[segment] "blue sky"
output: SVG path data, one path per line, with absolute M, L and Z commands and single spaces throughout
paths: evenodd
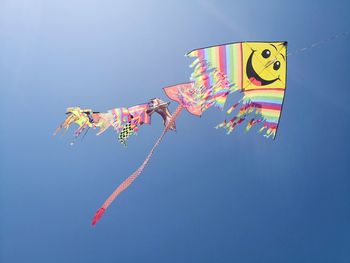
M 2 114 L 0 146 L 0 261 L 4 263 L 31 262 L 259 262 L 350 262 L 350 191 L 349 164 L 350 93 L 347 78 L 349 74 L 349 37 L 332 41 L 288 59 L 288 82 L 283 114 L 276 141 L 268 140 L 254 132 L 245 133 L 241 128 L 229 136 L 212 128 L 223 118 L 223 113 L 213 109 L 198 118 L 185 113 L 177 120 L 177 132 L 168 134 L 144 173 L 111 207 L 95 228 L 90 225 L 93 214 L 115 187 L 140 164 L 161 131 L 162 123 L 159 118 L 153 118 L 152 126 L 143 127 L 137 137 L 132 137 L 126 150 L 119 145 L 112 130 L 97 138 L 92 132 L 71 148 L 71 132 L 52 140 L 51 135 L 64 118 L 65 108 L 77 105 L 103 111 L 116 107 L 133 105 L 157 96 L 164 98 L 161 87 L 187 81 L 190 74 L 189 62 L 183 55 L 192 49 L 223 43 L 248 40 L 288 40 L 290 52 L 349 29 L 349 1 L 210 1 L 77 1 L 1 0 L 0 5 L 0 107 Z

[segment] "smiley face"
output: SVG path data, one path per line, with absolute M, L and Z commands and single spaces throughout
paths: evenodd
M 243 64 L 245 68 L 243 72 L 243 89 L 247 90 L 251 89 L 270 88 L 285 88 L 286 72 L 286 42 L 272 42 L 268 43 L 250 42 L 245 42 L 243 45 Z

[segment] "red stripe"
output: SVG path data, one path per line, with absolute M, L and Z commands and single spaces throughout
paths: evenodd
M 220 46 L 219 49 L 220 67 L 220 71 L 225 74 L 226 74 L 226 48 L 223 44 L 223 46 Z
M 281 105 L 276 104 L 272 104 L 268 103 L 270 104 L 264 103 L 255 103 L 257 102 L 254 103 L 255 107 L 264 109 L 268 109 L 281 111 Z
M 278 128 L 278 125 L 276 123 L 266 122 L 265 121 L 265 126 L 266 124 L 267 128 L 276 129 Z

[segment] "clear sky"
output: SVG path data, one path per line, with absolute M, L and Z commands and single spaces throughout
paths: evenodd
M 287 40 L 290 52 L 349 29 L 349 1 L 219 1 L 209 0 L 187 1 L 113 1 L 67 0 L 55 1 L 33 0 L 0 0 L 0 107 L 1 111 L 0 150 L 0 263 L 125 262 L 235 262 L 243 263 L 280 262 L 350 262 L 350 126 L 349 51 L 350 37 L 338 39 L 289 58 L 287 92 L 277 140 L 268 140 L 254 131 L 246 134 L 241 128 L 229 136 L 213 128 L 225 114 L 212 108 L 199 119 L 183 112 L 177 123 L 178 132 L 168 134 L 144 173 L 110 208 L 95 228 L 90 225 L 93 214 L 115 187 L 139 165 L 161 132 L 162 121 L 154 116 L 152 125 L 142 128 L 137 137 L 131 138 L 127 149 L 119 145 L 112 130 L 97 138 L 92 131 L 74 146 L 70 146 L 72 131 L 53 140 L 51 135 L 64 118 L 65 109 L 70 106 L 88 107 L 102 112 L 115 107 L 135 105 L 157 96 L 166 99 L 161 87 L 187 81 L 190 74 L 189 61 L 183 54 L 193 49 L 222 43 L 250 40 Z

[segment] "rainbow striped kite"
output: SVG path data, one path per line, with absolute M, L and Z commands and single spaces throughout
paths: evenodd
M 240 94 L 240 98 L 225 110 L 231 117 L 219 124 L 215 128 L 225 128 L 229 135 L 238 125 L 246 123 L 246 130 L 250 130 L 254 125 L 260 125 L 259 133 L 264 131 L 264 136 L 275 138 L 280 120 L 286 87 L 287 57 L 287 42 L 282 41 L 278 42 L 244 42 L 232 43 L 196 49 L 186 55 L 193 60 L 191 65 L 192 73 L 188 82 L 167 87 L 163 89 L 168 98 L 179 104 L 173 115 L 168 110 L 169 103 L 165 102 L 158 98 L 152 99 L 147 103 L 138 105 L 128 108 L 115 108 L 104 113 L 94 112 L 90 110 L 82 110 L 78 107 L 67 109 L 67 118 L 56 131 L 55 135 L 61 128 L 67 129 L 72 123 L 76 123 L 79 127 L 75 132 L 75 138 L 79 136 L 85 128 L 100 128 L 99 134 L 103 133 L 111 125 L 119 134 L 118 140 L 124 145 L 128 137 L 138 131 L 141 125 L 150 123 L 152 113 L 157 112 L 163 119 L 164 127 L 163 131 L 146 158 L 139 168 L 119 185 L 96 212 L 92 223 L 95 224 L 118 195 L 131 185 L 134 180 L 141 174 L 150 160 L 155 150 L 169 130 L 175 130 L 175 121 L 183 109 L 196 116 L 201 116 L 205 110 L 213 106 L 223 110 L 230 94 L 235 93 Z

